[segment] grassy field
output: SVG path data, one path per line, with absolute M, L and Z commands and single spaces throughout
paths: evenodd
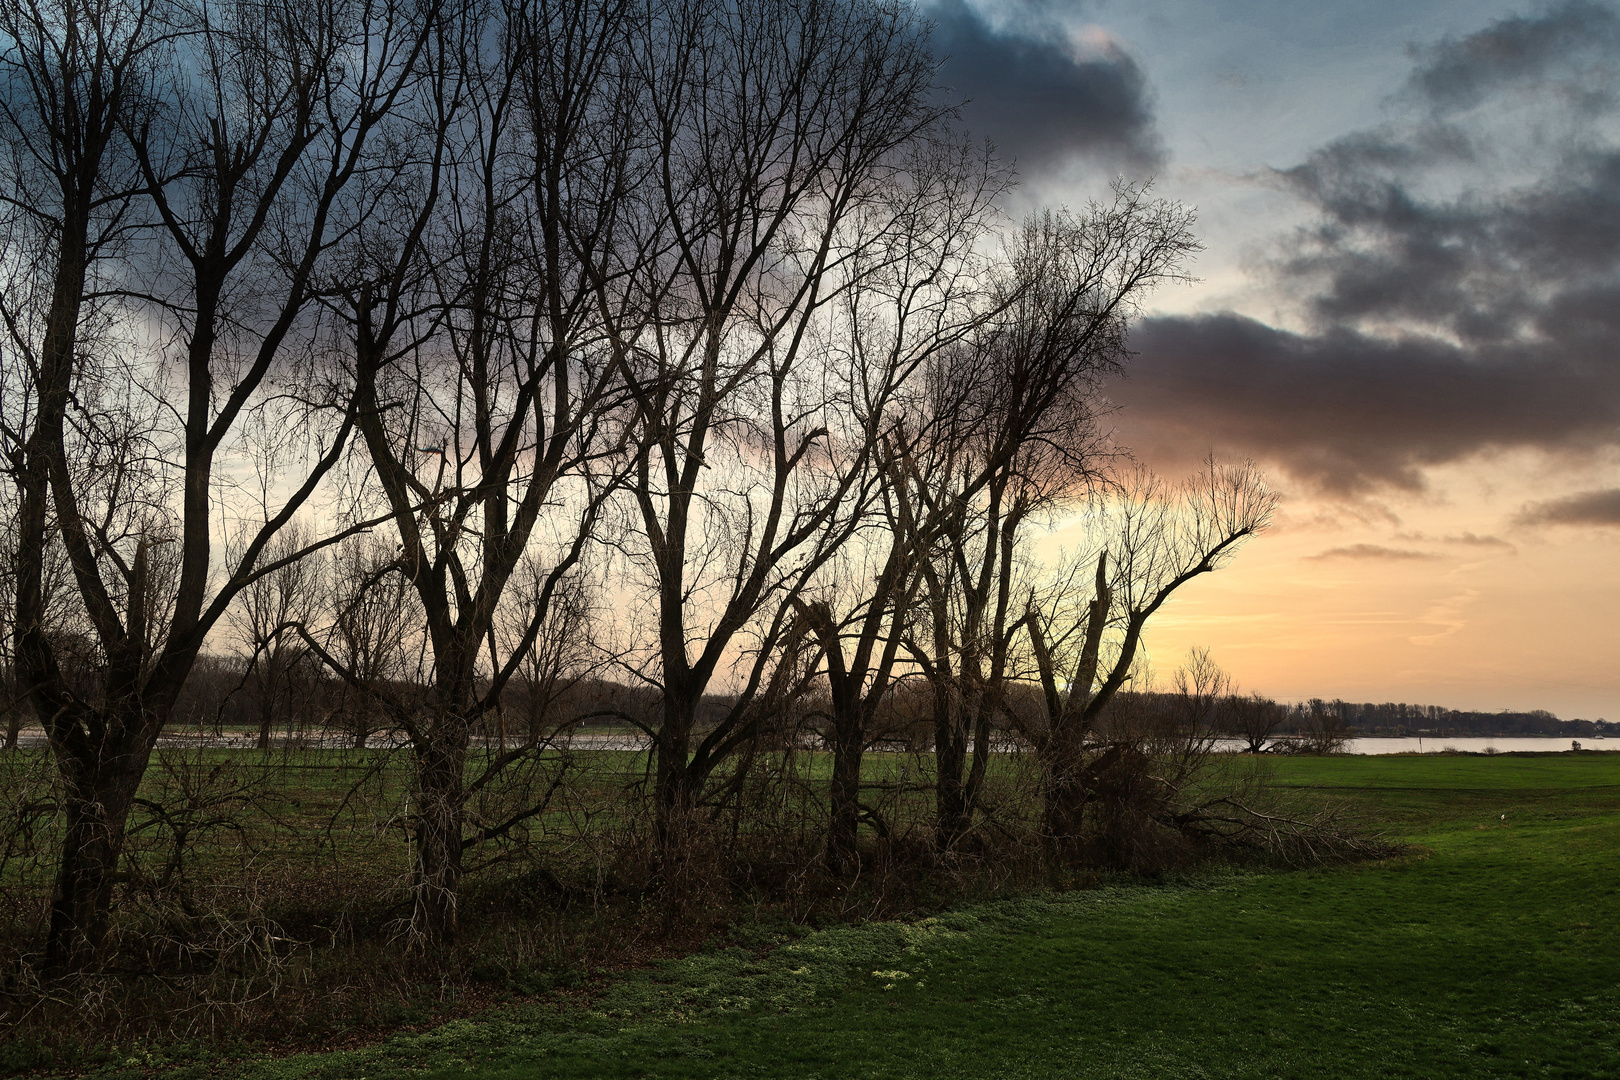
M 808 934 L 786 926 L 739 927 L 732 945 L 604 984 L 588 1001 L 515 1006 L 363 1050 L 271 1060 L 130 1056 L 99 1075 L 133 1077 L 165 1064 L 178 1076 L 305 1077 L 1104 1077 L 1620 1077 L 1620 754 L 1539 756 L 1347 758 L 1277 761 L 1270 766 L 1275 784 L 1355 806 L 1416 846 L 1410 856 L 1375 865 L 1292 873 L 1217 873 L 1156 885 L 1103 882 L 1097 888 L 980 905 L 916 923 L 835 927 Z

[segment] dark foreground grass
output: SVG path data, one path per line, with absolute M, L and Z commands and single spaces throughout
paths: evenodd
M 1620 754 L 1519 757 L 1338 759 L 1276 762 L 1274 781 L 1313 799 L 1328 794 L 1386 821 L 1417 849 L 1411 856 L 1376 865 L 1293 873 L 1217 874 L 1161 885 L 1121 884 L 976 906 L 917 923 L 837 927 L 801 936 L 790 928 L 753 928 L 757 946 L 781 942 L 772 952 L 736 947 L 681 960 L 609 985 L 589 1003 L 516 1006 L 360 1051 L 259 1061 L 163 1060 L 180 1074 L 270 1078 L 530 1077 L 1620 1077 Z M 100 1075 L 138 1076 L 160 1061 L 137 1054 Z

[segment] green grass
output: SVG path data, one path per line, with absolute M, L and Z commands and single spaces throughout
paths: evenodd
M 1382 820 L 1418 848 L 1411 856 L 1376 865 L 1293 873 L 1219 873 L 1157 886 L 1126 883 L 976 906 L 918 923 L 835 927 L 800 937 L 789 928 L 754 927 L 757 943 L 786 942 L 764 954 L 738 946 L 673 962 L 610 984 L 590 1004 L 511 1007 L 361 1051 L 233 1063 L 165 1061 L 184 1075 L 257 1078 L 820 1077 L 1620 1077 L 1620 755 L 1287 759 L 1270 764 L 1274 782 L 1313 800 L 1326 793 Z M 101 1075 L 134 1077 L 156 1061 L 135 1057 Z
M 1445 832 L 1455 826 L 1500 825 L 1504 814 L 1509 825 L 1567 822 L 1605 811 L 1620 811 L 1620 753 L 1555 754 L 1350 756 L 1321 758 L 1288 758 L 1267 762 L 1272 784 L 1298 794 L 1306 804 L 1343 803 L 1413 839 Z

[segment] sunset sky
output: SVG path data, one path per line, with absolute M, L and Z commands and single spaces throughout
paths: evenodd
M 1291 699 L 1314 696 L 1485 709 L 1548 708 L 1563 717 L 1620 719 L 1620 143 L 1620 9 L 1592 2 L 1534 5 L 1458 0 L 1069 2 L 939 0 L 926 8 L 947 61 L 941 78 L 969 100 L 963 122 L 1019 162 L 1021 204 L 1080 203 L 1114 175 L 1155 179 L 1158 192 L 1197 206 L 1205 249 L 1193 268 L 1198 284 L 1158 293 L 1134 330 L 1132 374 L 1112 389 L 1119 438 L 1155 469 L 1178 473 L 1206 454 L 1255 458 L 1286 497 L 1276 527 L 1227 569 L 1188 587 L 1150 634 L 1156 668 L 1173 669 L 1189 645 L 1205 644 L 1244 687 Z

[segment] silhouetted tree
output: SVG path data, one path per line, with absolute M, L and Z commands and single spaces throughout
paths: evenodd
M 277 567 L 262 555 L 342 455 L 353 416 L 343 387 L 304 377 L 290 395 L 275 385 L 313 342 L 307 313 L 314 270 L 362 206 L 338 201 L 413 70 L 419 9 L 366 3 L 158 4 L 149 0 L 29 1 L 0 11 L 0 57 L 13 231 L 4 301 L 9 337 L 5 439 L 18 490 L 17 671 L 44 726 L 64 784 L 62 846 L 45 957 L 50 968 L 78 966 L 96 956 L 105 932 L 129 807 L 156 740 L 204 642 L 240 590 Z M 54 530 L 72 568 L 80 639 L 95 643 L 76 684 L 46 626 L 43 580 L 48 538 Z M 254 431 L 262 484 L 256 509 L 221 514 L 221 453 Z M 215 560 L 214 539 L 226 527 L 244 531 L 236 562 L 222 569 Z M 170 341 L 151 341 L 142 323 Z
M 920 665 L 934 688 L 937 842 L 947 848 L 969 829 L 989 758 L 991 731 L 1003 707 L 1010 651 L 1021 620 L 1016 587 L 1024 535 L 1041 517 L 1094 492 L 1104 478 L 1109 449 L 1100 423 L 1100 381 L 1122 369 L 1127 320 L 1150 289 L 1182 275 L 1182 262 L 1195 247 L 1188 210 L 1122 184 L 1109 205 L 1094 205 L 1082 214 L 1050 212 L 1032 216 L 1006 242 L 991 297 L 992 313 L 956 348 L 942 355 L 929 372 L 930 435 L 902 463 L 910 522 L 928 522 L 930 548 L 919 564 L 928 621 L 910 640 L 910 658 Z
M 246 679 L 252 681 L 258 716 L 258 749 L 267 750 L 278 711 L 289 713 L 298 708 L 297 677 L 309 654 L 295 629 L 313 618 L 325 580 L 325 570 L 320 554 L 299 557 L 308 544 L 305 530 L 295 522 L 284 529 L 266 551 L 266 558 L 278 568 L 252 581 L 240 594 L 229 618 L 248 653 Z
M 1140 747 L 1116 741 L 1098 753 L 1090 738 L 1109 703 L 1130 677 L 1147 623 L 1175 591 L 1193 579 L 1221 567 L 1244 542 L 1269 524 L 1277 499 L 1251 466 L 1227 467 L 1212 463 L 1176 488 L 1138 470 L 1111 500 L 1105 526 L 1111 532 L 1096 558 L 1096 573 L 1088 601 L 1073 579 L 1062 579 L 1056 588 L 1031 597 L 1024 622 L 1042 688 L 1046 717 L 1036 743 L 1043 770 L 1045 813 L 1044 831 L 1059 852 L 1068 851 L 1082 834 L 1083 817 L 1099 776 L 1123 755 L 1143 752 Z M 1183 696 L 1197 713 L 1182 727 L 1208 738 L 1207 715 L 1225 691 L 1214 671 L 1195 671 L 1184 679 Z
M 623 667 L 659 687 L 664 708 L 653 730 L 659 844 L 688 816 L 714 767 L 750 737 L 784 637 L 794 634 L 791 599 L 853 527 L 856 487 L 871 476 L 860 463 L 872 451 L 881 407 L 852 424 L 825 387 L 838 373 L 823 350 L 825 316 L 892 228 L 887 190 L 901 165 L 899 154 L 940 115 L 928 96 L 934 68 L 920 18 L 909 8 L 815 0 L 749 0 L 724 6 L 683 0 L 659 7 L 638 38 L 641 108 L 634 122 L 648 133 L 648 213 L 640 249 L 659 253 L 635 282 L 638 318 L 610 324 L 636 404 L 629 492 L 634 543 L 624 548 L 648 595 L 646 636 Z M 712 682 L 731 665 L 732 693 L 722 714 L 699 733 L 699 711 Z
M 1268 749 L 1268 744 L 1283 726 L 1287 718 L 1286 707 L 1256 692 L 1246 696 L 1231 695 L 1223 705 L 1223 729 L 1227 734 L 1243 740 L 1246 753 L 1262 753 Z

